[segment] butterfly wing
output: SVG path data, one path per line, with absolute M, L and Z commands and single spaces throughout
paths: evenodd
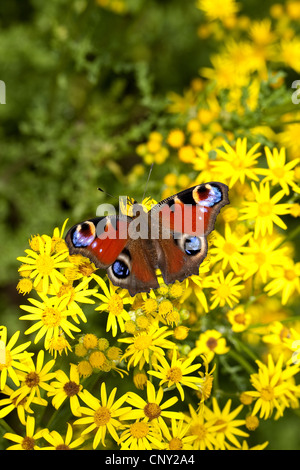
M 220 210 L 224 205 L 229 203 L 228 196 L 228 187 L 221 183 L 213 182 L 192 187 L 162 201 L 150 210 L 153 227 L 159 227 L 159 238 L 155 241 L 155 245 L 158 255 L 158 266 L 166 283 L 172 283 L 177 280 L 181 281 L 193 274 L 198 274 L 200 265 L 207 254 L 207 236 L 213 230 L 216 218 Z M 153 219 L 157 221 L 154 224 Z
M 156 254 L 151 240 L 138 238 L 134 239 L 130 238 L 128 229 L 132 218 L 128 217 L 123 217 L 107 216 L 90 219 L 80 224 L 77 224 L 70 229 L 66 236 L 66 241 L 70 254 L 80 254 L 88 258 L 94 263 L 97 268 L 106 269 L 109 278 L 114 285 L 127 289 L 132 296 L 139 292 L 146 292 L 153 288 L 159 287 L 155 273 Z

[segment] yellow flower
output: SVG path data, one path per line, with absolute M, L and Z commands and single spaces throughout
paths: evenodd
M 220 354 L 218 355 L 226 354 L 229 350 L 226 344 L 226 340 L 219 331 L 215 330 L 208 330 L 205 332 L 200 334 L 199 339 L 195 343 L 195 348 L 191 350 L 189 355 L 193 356 L 200 355 L 204 355 L 209 363 L 213 358 L 215 354 Z
M 207 449 L 209 450 L 213 450 L 217 448 L 217 442 L 215 436 L 215 431 L 213 427 L 211 422 L 206 420 L 205 413 L 203 413 L 203 410 L 195 411 L 193 407 L 189 404 L 190 417 L 187 417 L 187 421 L 189 425 L 189 429 L 188 434 L 192 436 L 196 437 L 193 443 L 193 450 L 203 450 Z
M 168 443 L 164 444 L 164 450 L 170 450 L 174 451 L 179 450 L 189 450 L 193 449 L 192 443 L 196 440 L 197 436 L 193 435 L 187 435 L 187 434 L 191 425 L 186 423 L 182 420 L 178 421 L 174 419 L 171 419 L 171 428 L 166 427 L 162 430 Z
M 124 309 L 124 304 L 131 304 L 132 300 L 127 294 L 127 290 L 121 290 L 121 291 L 110 283 L 109 286 L 109 290 L 103 279 L 97 276 L 97 281 L 102 289 L 105 295 L 101 294 L 96 294 L 94 295 L 103 302 L 100 306 L 95 309 L 97 311 L 108 311 L 109 313 L 106 326 L 106 332 L 112 330 L 112 335 L 117 336 L 118 324 L 121 332 L 125 332 L 125 326 L 124 322 L 130 320 L 130 316 L 128 312 Z
M 43 435 L 44 439 L 52 446 L 47 446 L 42 449 L 47 450 L 72 450 L 80 446 L 84 442 L 84 438 L 80 437 L 72 441 L 73 435 L 73 430 L 71 425 L 67 422 L 67 433 L 64 439 L 58 432 L 54 430 L 50 432 L 44 432 Z
M 227 274 L 225 279 L 223 271 L 219 271 L 218 275 L 214 274 L 207 279 L 207 285 L 213 289 L 212 293 L 211 302 L 212 300 L 211 311 L 218 306 L 223 307 L 227 304 L 232 308 L 234 303 L 238 302 L 238 298 L 241 296 L 240 291 L 246 287 L 243 285 L 237 285 L 240 281 L 242 277 L 234 277 L 234 273 L 232 271 Z
M 0 407 L 2 407 L 0 411 L 0 419 L 5 417 L 14 410 L 16 409 L 19 420 L 23 425 L 26 425 L 26 417 L 25 413 L 29 413 L 31 414 L 35 412 L 30 408 L 27 402 L 27 396 L 21 402 L 17 403 L 15 399 L 11 397 L 14 392 L 15 391 L 6 385 L 2 391 L 1 389 L 1 394 L 5 395 L 7 398 L 0 399 Z M 36 404 L 40 404 L 36 396 L 31 403 Z
M 118 418 L 123 419 L 124 415 L 132 408 L 128 407 L 121 408 L 128 395 L 125 394 L 115 401 L 115 397 L 117 390 L 116 386 L 107 398 L 106 384 L 102 382 L 100 390 L 100 400 L 86 390 L 83 391 L 81 398 L 88 407 L 80 407 L 78 411 L 87 417 L 78 418 L 74 423 L 76 425 L 83 425 L 87 424 L 89 426 L 80 434 L 83 436 L 93 431 L 95 431 L 93 443 L 93 449 L 97 448 L 100 442 L 105 446 L 105 442 L 106 432 L 108 431 L 112 438 L 118 443 L 119 439 L 116 429 L 122 425 Z
M 175 130 L 171 130 L 167 138 L 167 142 L 171 147 L 175 148 L 179 148 L 183 145 L 185 140 L 185 136 L 183 131 L 179 129 L 173 129 Z
M 286 65 L 287 65 L 296 71 L 296 72 L 300 72 L 300 40 L 297 36 L 295 38 L 287 40 L 282 40 L 280 46 L 280 58 L 282 62 Z
M 86 378 L 93 374 L 93 369 L 90 363 L 86 360 L 83 360 L 78 363 L 78 371 L 80 376 L 84 378 Z
M 296 399 L 293 393 L 298 388 L 289 379 L 299 372 L 299 364 L 288 366 L 283 370 L 283 356 L 282 354 L 275 365 L 271 353 L 268 356 L 268 363 L 264 364 L 260 361 L 256 361 L 258 365 L 258 373 L 251 374 L 250 378 L 252 385 L 256 390 L 254 391 L 247 391 L 247 394 L 255 398 L 256 400 L 252 413 L 252 415 L 256 415 L 260 410 L 260 418 L 269 419 L 271 416 L 275 408 L 278 412 L 282 417 L 284 408 L 290 406 Z
M 34 288 L 42 281 L 42 288 L 44 293 L 48 292 L 50 281 L 57 291 L 59 288 L 60 282 L 66 282 L 66 278 L 60 271 L 60 269 L 69 267 L 72 264 L 65 259 L 69 256 L 68 250 L 52 254 L 52 239 L 48 235 L 39 236 L 39 253 L 29 249 L 24 251 L 27 253 L 27 257 L 18 257 L 17 259 L 25 264 L 20 267 L 18 271 L 31 271 L 30 278 L 34 278 Z
M 122 433 L 119 440 L 119 444 L 121 444 L 120 450 L 152 450 L 153 448 L 158 449 L 163 449 L 163 444 L 161 441 L 161 436 L 157 427 L 152 424 L 148 422 L 138 420 L 131 424 L 125 426 L 126 429 Z
M 150 422 L 158 425 L 162 429 L 165 425 L 164 418 L 171 418 L 178 419 L 182 418 L 181 412 L 171 411 L 166 410 L 173 406 L 178 400 L 178 398 L 174 396 L 163 402 L 164 394 L 162 387 L 159 387 L 157 393 L 154 386 L 149 380 L 147 383 L 147 400 L 145 400 L 140 396 L 133 392 L 128 392 L 127 402 L 131 405 L 135 407 L 135 409 L 133 409 L 124 416 L 124 419 L 132 419 L 137 420 L 141 419 L 145 422 Z
M 232 331 L 237 332 L 245 331 L 251 322 L 251 315 L 245 311 L 243 306 L 239 306 L 234 309 L 229 311 L 227 314 L 228 321 L 231 323 L 232 327 Z
M 229 145 L 226 141 L 223 141 L 224 151 L 220 149 L 216 149 L 217 154 L 223 160 L 217 160 L 212 163 L 215 172 L 222 174 L 223 178 L 229 179 L 228 185 L 231 188 L 238 180 L 243 184 L 246 178 L 257 181 L 259 180 L 257 176 L 258 170 L 255 166 L 256 166 L 259 155 L 256 151 L 260 145 L 259 143 L 256 144 L 247 152 L 247 138 L 242 139 L 238 138 L 234 148 Z
M 152 375 L 160 379 L 159 386 L 161 386 L 166 382 L 168 388 L 175 385 L 179 392 L 182 402 L 184 399 L 184 393 L 183 386 L 189 387 L 196 390 L 200 387 L 196 385 L 203 383 L 203 379 L 199 376 L 197 377 L 188 375 L 201 367 L 201 364 L 191 364 L 195 357 L 191 357 L 186 359 L 181 358 L 177 358 L 177 352 L 174 348 L 171 363 L 170 365 L 165 358 L 161 357 L 159 360 L 160 364 L 158 364 L 154 367 L 159 371 L 149 370 L 148 374 Z
M 201 357 L 203 361 L 203 364 L 205 368 L 205 372 L 200 371 L 199 374 L 203 381 L 199 388 L 197 395 L 199 396 L 200 400 L 200 404 L 199 409 L 200 409 L 203 402 L 209 398 L 210 398 L 212 390 L 213 382 L 214 379 L 213 374 L 216 367 L 216 363 L 209 372 L 209 361 L 208 361 L 206 356 L 205 355 L 201 356 Z
M 249 241 L 249 247 L 242 247 L 242 251 L 244 252 L 244 261 L 247 268 L 243 278 L 245 280 L 251 278 L 257 273 L 261 278 L 264 283 L 266 283 L 269 276 L 276 272 L 276 266 L 285 265 L 288 259 L 287 256 L 287 247 L 276 249 L 282 242 L 282 238 L 278 236 L 273 239 L 266 237 L 260 237 L 255 240 L 252 237 Z
M 18 292 L 24 295 L 30 293 L 33 287 L 33 284 L 30 278 L 26 277 L 23 277 L 18 283 L 16 288 Z
M 277 225 L 284 230 L 288 228 L 279 216 L 282 215 L 288 214 L 290 209 L 291 204 L 277 204 L 285 195 L 285 191 L 281 190 L 271 197 L 270 192 L 269 181 L 264 184 L 260 183 L 259 189 L 252 182 L 252 189 L 255 196 L 255 201 L 244 201 L 243 203 L 245 207 L 239 210 L 246 215 L 240 216 L 240 220 L 254 219 L 255 223 L 254 238 L 258 238 L 260 234 L 264 237 L 268 232 L 271 236 L 273 232 L 273 224 Z
M 26 396 L 27 400 L 26 407 L 30 405 L 35 397 L 37 398 L 39 404 L 45 406 L 47 405 L 47 400 L 42 399 L 40 389 L 52 392 L 52 386 L 47 383 L 55 377 L 55 373 L 50 371 L 53 367 L 56 361 L 53 359 L 44 364 L 44 351 L 40 350 L 37 355 L 36 366 L 31 358 L 27 359 L 28 372 L 22 372 L 22 376 L 19 377 L 22 384 L 12 395 L 12 399 L 15 399 L 17 404 L 21 402 Z
M 26 429 L 25 436 L 20 436 L 16 434 L 10 433 L 6 433 L 3 437 L 17 443 L 7 448 L 7 450 L 40 450 L 40 447 L 38 447 L 37 442 L 44 434 L 45 430 L 40 430 L 35 433 L 35 418 L 28 415 L 26 423 Z
M 272 350 L 274 356 L 274 348 L 276 348 L 276 353 L 282 353 L 289 357 L 291 356 L 291 349 L 290 347 L 296 339 L 292 333 L 292 329 L 285 325 L 279 321 L 275 321 L 268 325 L 266 334 L 263 334 L 262 341 L 274 347 Z
M 213 409 L 211 410 L 206 407 L 205 410 L 206 419 L 214 424 L 216 432 L 216 439 L 218 447 L 222 450 L 226 449 L 227 440 L 234 445 L 240 449 L 241 445 L 235 436 L 242 436 L 246 437 L 250 436 L 245 432 L 238 428 L 245 424 L 245 420 L 241 419 L 237 420 L 235 419 L 242 409 L 243 405 L 238 406 L 234 411 L 230 411 L 232 401 L 228 400 L 223 409 L 221 410 L 215 397 L 214 396 L 212 401 Z
M 281 148 L 279 152 L 277 148 L 273 148 L 273 154 L 268 147 L 265 147 L 265 152 L 267 160 L 268 165 L 269 169 L 260 169 L 259 172 L 262 175 L 266 175 L 262 182 L 270 181 L 273 186 L 277 185 L 279 184 L 284 191 L 287 196 L 290 192 L 289 185 L 295 192 L 300 193 L 300 189 L 297 185 L 294 180 L 295 178 L 294 167 L 299 163 L 300 159 L 298 158 L 294 159 L 287 163 L 286 162 L 286 153 L 285 148 Z
M 180 160 L 185 163 L 193 163 L 194 159 L 195 159 L 196 155 L 194 148 L 190 145 L 187 145 L 182 147 L 178 150 L 178 154 L 179 160 Z
M 275 34 L 271 31 L 271 26 L 272 28 L 271 22 L 269 18 L 265 18 L 264 20 L 260 21 L 254 21 L 251 26 L 250 29 L 250 35 L 253 40 L 258 46 L 262 47 L 267 45 L 273 42 L 275 38 Z
M 298 136 L 299 136 L 300 128 L 300 123 L 292 123 L 294 124 L 289 124 L 285 125 L 282 132 L 278 134 L 278 137 L 280 144 L 287 148 L 288 152 L 292 158 L 298 158 L 299 156 L 300 148 L 300 144 Z
M 48 396 L 53 397 L 52 402 L 53 406 L 57 409 L 63 404 L 66 399 L 69 399 L 71 411 L 74 416 L 81 416 L 78 410 L 79 406 L 80 406 L 78 397 L 82 397 L 82 386 L 79 380 L 79 375 L 77 366 L 71 363 L 70 368 L 70 376 L 69 378 L 63 370 L 59 370 L 56 372 L 55 381 L 51 382 L 51 386 L 54 390 L 48 392 Z
M 18 346 L 15 346 L 18 340 L 21 331 L 16 331 L 7 343 L 7 328 L 1 325 L 0 330 L 0 341 L 1 339 L 0 350 L 1 354 L 0 367 L 1 376 L 0 383 L 0 390 L 2 390 L 6 383 L 7 377 L 11 378 L 15 385 L 19 386 L 20 384 L 18 371 L 28 371 L 28 367 L 26 363 L 27 358 L 31 356 L 32 354 L 25 351 L 31 343 L 31 341 Z
M 141 370 L 138 369 L 134 371 L 133 376 L 133 382 L 137 389 L 143 390 L 145 388 L 148 379 L 146 374 L 144 370 L 143 369 Z
M 294 294 L 294 292 L 300 293 L 300 262 L 296 263 L 289 259 L 286 264 L 277 268 L 271 275 L 275 278 L 267 284 L 264 289 L 270 297 L 279 292 L 282 292 L 282 304 L 285 305 L 290 297 Z
M 172 335 L 173 331 L 169 330 L 166 326 L 162 327 L 158 327 L 158 325 L 154 323 L 150 327 L 148 331 L 142 331 L 138 333 L 132 338 L 119 338 L 118 341 L 129 344 L 122 358 L 122 359 L 126 359 L 130 357 L 127 367 L 129 369 L 131 365 L 135 366 L 139 364 L 139 368 L 142 369 L 145 363 L 149 363 L 151 357 L 152 358 L 158 359 L 165 354 L 162 348 L 171 349 L 175 348 L 175 344 L 172 342 L 166 339 L 166 337 Z
M 68 249 L 65 241 L 63 237 L 66 226 L 69 219 L 66 219 L 63 224 L 61 230 L 57 227 L 54 228 L 52 239 L 52 250 L 57 253 L 64 251 Z
M 55 336 L 46 341 L 45 342 L 45 349 L 48 350 L 51 355 L 56 359 L 58 353 L 61 356 L 63 352 L 67 355 L 68 351 L 72 351 L 72 349 L 69 343 L 65 337 L 64 333 L 61 332 L 56 338 Z
M 45 336 L 45 346 L 49 348 L 49 342 L 53 337 L 58 338 L 62 331 L 74 340 L 74 337 L 71 331 L 79 332 L 81 330 L 68 321 L 67 317 L 71 315 L 71 311 L 66 309 L 68 301 L 68 297 L 57 297 L 49 298 L 40 292 L 39 295 L 43 302 L 38 301 L 35 299 L 28 299 L 32 305 L 22 305 L 19 307 L 30 313 L 28 313 L 20 317 L 21 320 L 26 320 L 35 321 L 37 322 L 25 331 L 25 334 L 30 334 L 38 330 L 39 330 L 35 338 L 35 343 Z
M 239 274 L 242 266 L 244 269 L 246 263 L 244 259 L 242 254 L 244 246 L 251 237 L 252 233 L 250 232 L 241 237 L 240 234 L 236 233 L 231 230 L 230 225 L 226 222 L 225 229 L 225 235 L 224 237 L 216 231 L 214 233 L 213 245 L 210 249 L 210 253 L 212 256 L 211 260 L 213 264 L 217 263 L 218 261 L 222 261 L 221 268 L 222 270 L 226 269 L 229 264 L 235 273 L 235 274 Z
M 207 16 L 209 20 L 215 20 L 219 19 L 223 21 L 233 16 L 237 13 L 239 9 L 239 5 L 233 0 L 198 0 L 196 6 L 200 9 L 204 11 Z
M 267 441 L 262 444 L 259 444 L 254 446 L 250 448 L 246 440 L 243 440 L 242 445 L 241 447 L 237 448 L 234 447 L 227 444 L 226 447 L 229 450 L 250 450 L 255 451 L 260 450 L 264 450 L 269 444 L 269 442 Z
M 78 324 L 79 322 L 77 319 L 77 314 L 81 319 L 82 321 L 86 322 L 87 320 L 85 315 L 78 303 L 91 304 L 96 303 L 89 297 L 97 293 L 97 289 L 89 289 L 87 288 L 90 278 L 86 278 L 75 286 L 71 283 L 61 284 L 59 289 L 57 293 L 56 292 L 57 297 L 68 296 L 67 308 L 72 312 L 72 317 Z

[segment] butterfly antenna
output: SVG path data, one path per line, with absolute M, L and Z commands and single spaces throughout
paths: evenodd
M 102 188 L 98 188 L 98 190 L 108 195 L 110 197 L 119 199 L 117 197 L 108 193 L 104 190 Z
M 151 173 L 153 168 L 154 163 L 153 162 L 150 168 L 146 184 L 145 189 L 142 200 L 143 202 L 147 189 L 150 178 Z

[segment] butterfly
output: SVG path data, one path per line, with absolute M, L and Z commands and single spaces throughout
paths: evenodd
M 146 212 L 141 204 L 134 203 L 131 208 L 132 216 L 124 215 L 111 215 L 93 218 L 73 226 L 66 235 L 66 241 L 70 254 L 80 254 L 90 259 L 97 268 L 106 269 L 108 277 L 115 286 L 119 286 L 128 290 L 131 296 L 141 292 L 146 292 L 159 287 L 156 271 L 159 269 L 166 284 L 182 281 L 190 276 L 199 274 L 199 267 L 207 254 L 207 237 L 214 228 L 216 218 L 223 206 L 229 204 L 228 193 L 228 188 L 224 183 L 212 182 L 195 186 L 182 191 L 161 201 Z

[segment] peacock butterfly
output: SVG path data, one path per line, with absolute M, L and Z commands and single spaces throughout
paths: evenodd
M 96 267 L 106 269 L 109 278 L 114 285 L 128 289 L 131 297 L 140 292 L 147 292 L 151 289 L 159 287 L 155 270 L 159 269 L 166 285 L 177 281 L 181 281 L 194 274 L 198 274 L 200 265 L 207 254 L 207 236 L 214 228 L 216 218 L 221 208 L 228 203 L 228 188 L 224 183 L 212 182 L 189 188 L 163 200 L 152 207 L 150 211 L 146 212 L 141 204 L 135 203 L 132 207 L 133 216 L 117 215 L 92 218 L 74 226 L 66 234 L 66 241 L 70 254 L 80 254 L 90 259 Z

